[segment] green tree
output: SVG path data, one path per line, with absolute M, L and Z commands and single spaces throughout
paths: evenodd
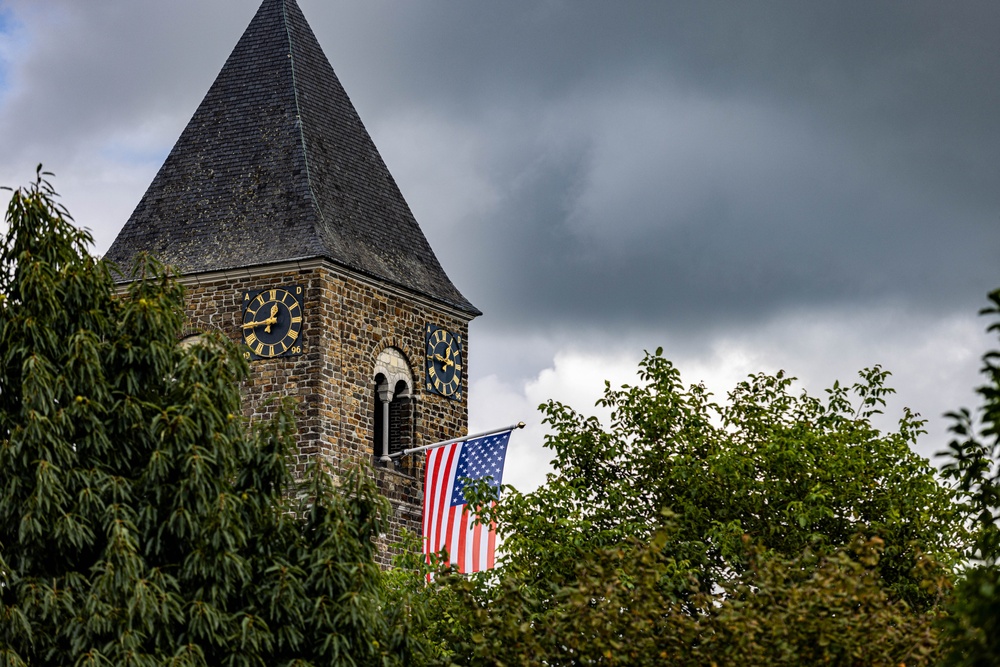
M 817 550 L 847 546 L 858 533 L 882 538 L 886 556 L 880 560 L 879 574 L 902 598 L 919 605 L 931 602 L 911 573 L 925 552 L 948 565 L 956 564 L 969 537 L 960 522 L 952 491 L 939 483 L 932 465 L 909 448 L 922 432 L 923 421 L 905 409 L 894 432 L 884 433 L 871 423 L 893 390 L 884 385 L 888 373 L 878 367 L 860 372 L 860 381 L 848 388 L 836 382 L 823 399 L 792 391 L 793 377 L 755 374 L 731 391 L 725 404 L 717 404 L 702 385 L 682 386 L 679 371 L 658 350 L 643 359 L 638 370 L 642 385 L 607 388 L 599 404 L 611 409 L 610 428 L 555 401 L 542 406 L 552 431 L 545 444 L 555 452 L 554 469 L 541 489 L 526 495 L 508 487 L 496 509 L 496 519 L 507 529 L 504 567 L 545 579 L 558 578 L 568 564 L 595 548 L 614 546 L 630 538 L 645 538 L 660 525 L 663 512 L 670 509 L 678 525 L 668 550 L 694 574 L 703 593 L 738 576 L 745 566 L 744 534 L 768 552 L 796 558 L 806 547 Z
M 1000 351 L 992 350 L 983 355 L 982 373 L 987 382 L 976 390 L 983 402 L 977 415 L 965 409 L 949 414 L 953 421 L 952 431 L 956 436 L 942 456 L 947 457 L 943 472 L 956 481 L 963 495 L 963 506 L 969 521 L 976 529 L 976 540 L 969 554 L 970 564 L 957 583 L 946 627 L 949 639 L 948 664 L 975 667 L 1000 664 Z M 988 295 L 992 305 L 982 310 L 981 314 L 994 317 L 995 321 L 988 326 L 989 331 L 1000 332 L 1000 289 Z
M 412 610 L 406 599 L 388 598 L 373 555 L 385 505 L 366 474 L 356 474 L 337 488 L 318 466 L 300 481 L 292 480 L 287 463 L 293 428 L 289 409 L 251 432 L 241 415 L 239 385 L 249 369 L 231 345 L 219 336 L 185 349 L 177 345 L 183 324 L 183 290 L 151 259 L 141 263 L 126 293 L 117 296 L 109 267 L 89 254 L 90 234 L 74 227 L 41 170 L 34 185 L 14 192 L 6 213 L 7 230 L 0 257 L 0 665 L 218 665 L 403 664 L 421 660 L 421 646 L 408 632 Z
M 460 601 L 451 636 L 454 664 L 499 665 L 731 665 L 791 666 L 819 664 L 868 666 L 931 665 L 939 654 L 939 638 L 934 626 L 940 612 L 918 612 L 889 594 L 876 573 L 882 550 L 881 540 L 857 540 L 846 548 L 822 555 L 809 551 L 791 560 L 749 549 L 748 567 L 736 582 L 728 582 L 717 594 L 694 593 L 682 603 L 673 593 L 674 587 L 663 583 L 673 577 L 677 562 L 663 551 L 671 538 L 660 530 L 647 542 L 631 541 L 613 549 L 601 549 L 575 563 L 563 583 L 527 587 L 515 577 L 503 576 L 490 590 L 487 605 L 476 582 L 466 579 L 450 580 L 443 589 Z M 698 605 L 699 613 L 691 613 L 690 604 Z M 547 599 L 540 605 L 539 593 Z
M 446 627 L 456 663 L 525 664 L 543 658 L 551 664 L 655 664 L 662 654 L 674 664 L 802 664 L 803 655 L 837 664 L 928 664 L 938 647 L 933 624 L 950 575 L 970 540 L 952 490 L 939 482 L 933 467 L 910 450 L 924 423 L 905 409 L 895 430 L 883 433 L 872 422 L 892 390 L 884 385 L 888 373 L 877 367 L 863 371 L 853 386 L 834 385 L 822 399 L 792 389 L 793 377 L 757 373 L 738 385 L 720 405 L 702 385 L 683 386 L 678 370 L 658 350 L 641 361 L 638 386 L 607 387 L 599 404 L 611 409 L 609 426 L 555 401 L 543 405 L 554 469 L 540 489 L 525 495 L 508 486 L 490 514 L 505 535 L 501 565 L 493 575 L 449 584 L 449 594 L 464 600 L 459 612 L 472 615 Z M 473 503 L 490 500 L 480 485 Z

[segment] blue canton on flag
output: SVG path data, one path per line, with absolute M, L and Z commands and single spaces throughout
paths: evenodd
M 485 481 L 495 492 L 499 493 L 507 445 L 511 431 L 465 442 L 459 457 L 451 503 L 452 507 L 466 503 L 464 492 L 467 481 L 489 478 Z

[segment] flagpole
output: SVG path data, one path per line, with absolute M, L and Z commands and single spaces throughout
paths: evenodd
M 401 457 L 406 455 L 444 446 L 508 431 L 516 429 L 522 429 L 526 426 L 524 422 L 518 422 L 517 424 L 457 438 L 409 449 L 405 449 L 388 455 L 390 459 Z

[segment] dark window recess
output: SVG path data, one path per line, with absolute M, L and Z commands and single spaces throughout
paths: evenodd
M 375 377 L 375 386 L 372 398 L 374 416 L 373 423 L 372 452 L 376 462 L 379 462 L 384 453 L 385 444 L 388 444 L 388 453 L 396 453 L 414 445 L 413 425 L 414 419 L 414 407 L 406 382 L 398 381 L 390 393 L 385 376 L 380 374 Z M 388 437 L 386 440 L 386 430 L 388 426 Z M 388 420 L 386 420 L 386 411 L 388 411 Z

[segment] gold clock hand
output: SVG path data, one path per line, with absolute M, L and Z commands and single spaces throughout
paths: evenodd
M 265 325 L 269 326 L 268 327 L 265 332 L 270 333 L 270 325 L 274 324 L 278 321 L 276 317 L 272 317 L 264 320 L 251 322 L 243 324 L 242 327 L 244 329 L 251 328 L 255 328 L 259 326 Z
M 278 306 L 276 303 L 272 305 L 269 318 L 264 322 L 268 324 L 265 329 L 265 333 L 271 333 L 271 325 L 277 322 L 276 316 L 278 312 Z
M 427 356 L 440 362 L 445 366 L 453 366 L 455 362 L 445 357 L 435 353 L 435 354 Z

